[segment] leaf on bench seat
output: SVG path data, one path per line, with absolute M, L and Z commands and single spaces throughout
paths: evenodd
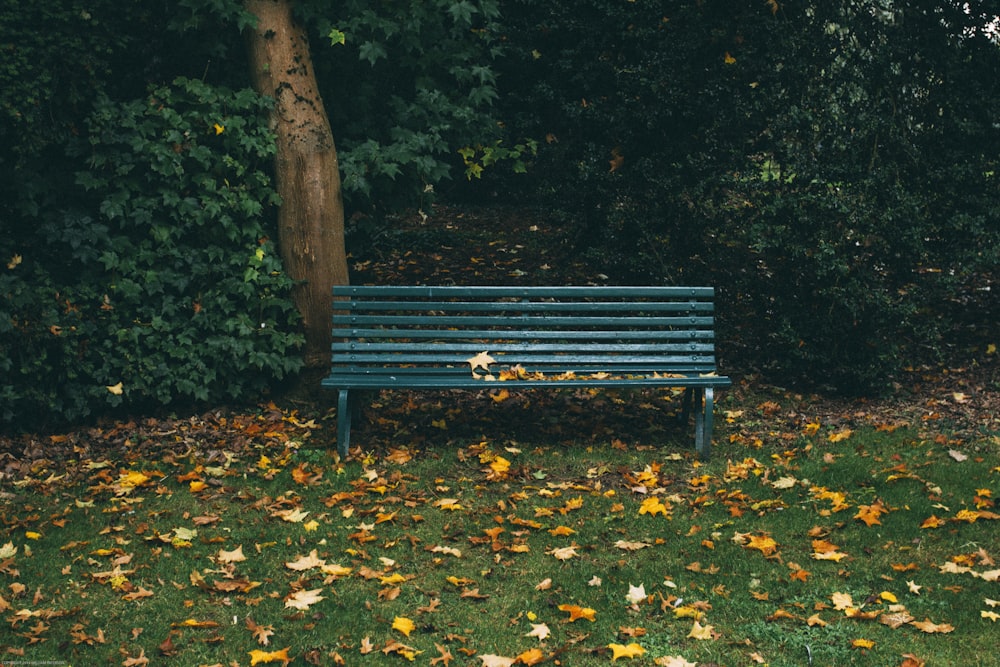
M 497 362 L 490 355 L 489 357 L 488 351 L 483 351 L 473 357 L 467 359 L 466 361 L 470 364 L 473 375 L 475 375 L 475 371 L 480 367 L 489 373 L 489 365 Z

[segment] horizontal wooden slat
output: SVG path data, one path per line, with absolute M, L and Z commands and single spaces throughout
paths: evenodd
M 507 388 L 511 389 L 541 387 L 547 388 L 595 386 L 670 387 L 693 387 L 724 386 L 730 384 L 727 378 L 693 376 L 684 378 L 655 378 L 651 376 L 640 378 L 581 378 L 577 380 L 560 380 L 550 379 L 534 381 L 528 380 L 520 380 L 491 382 L 468 377 L 435 377 L 424 375 L 414 375 L 398 374 L 391 376 L 363 376 L 354 374 L 338 375 L 334 374 L 323 380 L 322 385 L 329 388 L 350 388 L 354 389 L 375 388 L 435 388 L 439 389 L 460 388 L 478 388 L 487 390 Z
M 711 327 L 714 321 L 713 317 L 699 316 L 667 317 L 605 316 L 576 316 L 572 317 L 560 316 L 528 316 L 521 318 L 510 318 L 502 319 L 495 316 L 447 316 L 441 315 L 416 317 L 412 315 L 358 315 L 352 314 L 339 316 L 335 314 L 335 324 L 351 324 L 361 326 L 380 325 L 404 328 L 410 327 L 431 328 L 460 327 L 468 326 L 479 327 L 526 329 L 540 329 L 564 327 L 582 328 L 590 326 L 602 328 L 611 328 L 698 327 Z
M 473 329 L 415 329 L 355 328 L 345 329 L 337 328 L 332 331 L 334 339 L 344 338 L 374 340 L 384 339 L 421 340 L 431 339 L 452 340 L 568 340 L 632 340 L 639 341 L 660 340 L 665 341 L 712 340 L 715 333 L 711 330 L 692 329 L 672 330 L 659 329 L 643 330 L 624 329 L 620 330 L 509 330 Z
M 370 297 L 383 298 L 387 297 L 485 299 L 490 300 L 502 298 L 550 298 L 569 299 L 596 296 L 604 298 L 617 297 L 632 300 L 651 298 L 714 298 L 714 288 L 701 286 L 684 287 L 664 286 L 627 286 L 623 287 L 605 286 L 594 287 L 580 286 L 504 287 L 496 286 L 335 286 L 332 293 L 336 297 Z

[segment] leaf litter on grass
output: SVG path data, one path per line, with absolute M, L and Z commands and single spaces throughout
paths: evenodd
M 151 659 L 187 664 L 342 664 L 376 656 L 408 662 L 422 655 L 438 664 L 532 664 L 572 658 L 574 665 L 623 661 L 652 664 L 760 663 L 800 665 L 806 652 L 820 664 L 894 664 L 967 655 L 994 625 L 996 599 L 995 498 L 1000 467 L 988 441 L 959 443 L 911 428 L 882 429 L 853 422 L 848 436 L 842 424 L 775 431 L 776 408 L 746 407 L 723 428 L 715 459 L 702 464 L 685 449 L 660 449 L 615 438 L 569 446 L 479 439 L 414 446 L 395 444 L 340 462 L 327 451 L 307 448 L 325 421 L 271 405 L 256 414 L 118 425 L 89 435 L 119 444 L 100 451 L 80 433 L 66 436 L 83 455 L 73 461 L 37 460 L 24 477 L 3 479 L 0 612 L 11 630 L 0 648 L 12 657 L 135 664 Z

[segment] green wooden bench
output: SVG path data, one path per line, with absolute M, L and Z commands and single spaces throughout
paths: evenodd
M 346 458 L 349 445 L 352 412 L 358 390 L 403 389 L 516 389 L 520 387 L 657 387 L 685 389 L 681 417 L 686 422 L 694 406 L 696 449 L 703 459 L 709 457 L 712 432 L 714 389 L 731 385 L 730 378 L 717 375 L 714 341 L 714 289 L 710 287 L 509 287 L 345 286 L 334 288 L 334 318 L 331 374 L 322 381 L 322 387 L 338 391 L 338 451 Z

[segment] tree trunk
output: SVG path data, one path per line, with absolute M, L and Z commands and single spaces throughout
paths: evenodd
M 330 355 L 332 306 L 331 291 L 333 285 L 349 283 L 344 238 L 344 213 L 337 153 L 328 118 L 317 87 L 306 31 L 292 16 L 294 0 L 244 0 L 245 8 L 258 18 L 258 25 L 248 36 L 249 59 L 256 91 L 276 99 L 270 122 L 278 140 L 275 164 L 276 188 L 282 200 L 278 217 L 278 241 L 283 262 L 291 278 L 299 282 L 293 293 L 293 299 L 302 317 L 306 340 L 305 359 L 307 368 L 315 370 L 329 365 Z

